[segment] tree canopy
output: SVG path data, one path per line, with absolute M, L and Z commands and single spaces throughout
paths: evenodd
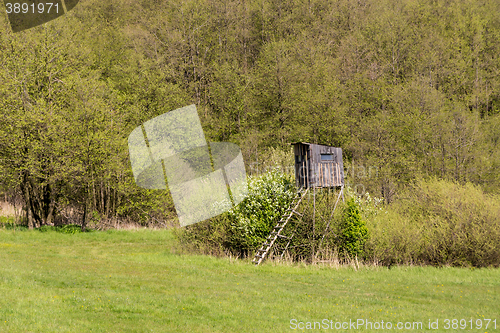
M 167 192 L 142 190 L 135 187 L 127 155 L 126 139 L 131 130 L 154 116 L 193 103 L 198 107 L 207 138 L 213 141 L 231 141 L 241 146 L 246 163 L 252 163 L 256 152 L 271 148 L 289 150 L 289 142 L 303 141 L 343 147 L 345 160 L 376 168 L 378 174 L 362 181 L 366 188 L 390 202 L 401 187 L 418 177 L 435 176 L 460 182 L 473 182 L 492 192 L 499 192 L 500 94 L 500 5 L 499 1 L 425 0 L 312 0 L 308 1 L 248 0 L 137 1 L 123 0 L 82 0 L 69 14 L 41 26 L 13 34 L 4 15 L 0 20 L 0 184 L 5 192 L 20 194 L 26 206 L 27 218 L 37 225 L 50 224 L 56 216 L 81 216 L 86 221 L 95 216 L 130 216 L 136 219 L 175 220 L 175 211 Z

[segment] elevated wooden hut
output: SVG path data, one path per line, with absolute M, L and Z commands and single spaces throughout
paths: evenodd
M 313 217 L 312 222 L 314 235 L 315 225 L 316 195 L 316 188 L 325 188 L 340 187 L 337 201 L 333 207 L 332 214 L 336 207 L 340 197 L 344 198 L 343 194 L 344 188 L 344 178 L 342 154 L 342 149 L 330 146 L 301 142 L 291 144 L 294 146 L 296 182 L 299 190 L 286 212 L 287 212 L 278 222 L 262 245 L 257 251 L 252 262 L 259 265 L 268 255 L 273 247 L 275 247 L 274 253 L 281 253 L 280 258 L 282 258 L 292 242 L 293 237 L 297 231 L 297 222 L 292 230 L 284 231 L 294 215 L 304 216 L 297 211 L 302 200 L 308 192 L 309 188 L 313 188 Z M 312 253 L 316 256 L 320 249 L 331 221 L 327 225 L 316 251 L 313 243 Z M 305 244 L 299 245 L 295 244 L 291 247 L 309 246 L 311 244 Z M 280 246 L 279 242 L 286 242 Z
M 331 187 L 344 186 L 344 177 L 342 153 L 342 149 L 334 147 L 323 145 L 301 142 L 293 143 L 295 158 L 295 171 L 297 186 L 307 188 L 317 187 L 321 188 L 326 187 Z

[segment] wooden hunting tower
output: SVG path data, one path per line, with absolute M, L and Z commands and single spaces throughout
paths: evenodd
M 299 213 L 297 210 L 301 202 L 311 187 L 313 194 L 313 216 L 312 220 L 313 240 L 315 236 L 316 188 L 325 188 L 340 187 L 339 193 L 330 215 L 330 219 L 325 229 L 317 247 L 313 244 L 313 257 L 317 256 L 321 248 L 321 246 L 330 225 L 331 219 L 341 197 L 344 201 L 344 178 L 342 154 L 342 149 L 334 147 L 323 145 L 301 142 L 293 144 L 294 148 L 295 162 L 295 173 L 297 186 L 299 189 L 295 197 L 288 208 L 272 230 L 270 234 L 257 251 L 252 262 L 258 265 L 269 255 L 277 256 L 282 259 L 287 249 L 310 245 L 306 244 L 300 245 L 292 244 L 293 238 L 297 231 L 298 222 L 294 222 L 292 218 L 295 215 L 303 218 L 303 213 Z M 291 230 L 285 230 L 290 223 L 293 225 Z M 274 252 L 270 252 L 274 246 Z M 279 244 L 284 241 L 284 244 Z
M 316 187 L 322 188 L 325 187 L 331 187 L 344 186 L 344 178 L 342 154 L 342 149 L 323 145 L 300 142 L 293 144 L 294 148 L 295 162 L 295 173 L 297 186 L 305 188 Z

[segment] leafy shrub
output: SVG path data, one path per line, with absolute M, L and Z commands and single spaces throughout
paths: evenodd
M 422 264 L 483 267 L 488 266 L 500 266 L 500 197 L 486 194 L 480 188 L 469 183 L 464 185 L 442 180 L 431 179 L 417 181 L 412 187 L 407 189 L 394 203 L 389 206 L 386 213 L 380 214 L 368 222 L 371 237 L 366 246 L 372 259 L 380 261 L 385 264 L 397 263 L 402 264 Z
M 154 221 L 159 221 L 163 224 L 172 225 L 178 225 L 178 220 L 175 214 L 175 210 L 172 198 L 169 191 L 145 189 L 135 186 L 133 179 L 129 179 L 129 183 L 123 186 L 123 190 L 126 194 L 124 197 L 125 200 L 117 207 L 117 215 L 121 218 L 134 221 L 139 224 L 145 226 Z M 103 215 L 94 210 L 90 218 L 89 225 L 98 225 L 102 219 Z
M 0 228 L 4 228 L 10 230 L 28 230 L 28 226 L 19 224 L 16 222 L 16 218 L 12 216 L 0 216 Z
M 351 256 L 358 256 L 362 254 L 364 245 L 368 237 L 368 232 L 365 221 L 362 220 L 358 206 L 353 198 L 350 198 L 346 203 L 344 209 L 343 220 L 341 225 L 340 246 L 345 252 Z
M 284 174 L 276 169 L 274 169 L 264 174 L 256 177 L 250 176 L 248 180 L 248 196 L 237 206 L 230 211 L 206 221 L 192 225 L 178 231 L 177 235 L 183 243 L 193 247 L 206 253 L 219 254 L 227 251 L 240 255 L 246 255 L 253 251 L 260 246 L 291 202 L 296 192 L 290 176 Z
M 191 248 L 198 252 L 220 255 L 228 252 L 241 256 L 252 255 L 255 250 L 260 247 L 290 204 L 296 193 L 296 189 L 292 182 L 292 177 L 284 174 L 276 169 L 257 177 L 249 177 L 249 192 L 247 197 L 236 207 L 230 211 L 204 222 L 198 223 L 176 231 L 184 247 Z M 317 255 L 320 249 L 322 253 L 340 249 L 353 256 L 362 254 L 364 244 L 368 236 L 367 230 L 362 216 L 373 216 L 381 211 L 380 200 L 365 195 L 363 198 L 348 194 L 348 204 L 343 204 L 341 199 L 334 215 L 332 210 L 338 198 L 338 191 L 329 191 L 325 189 L 316 191 L 316 198 L 314 202 L 312 190 L 304 199 L 299 209 L 303 214 L 299 223 L 290 222 L 295 231 L 291 231 L 294 235 L 289 247 L 288 254 L 291 258 L 299 260 L 308 260 Z
M 380 213 L 384 211 L 383 206 L 384 202 L 383 198 L 372 197 L 368 191 L 362 195 L 358 195 L 350 186 L 345 186 L 345 193 L 348 199 L 352 198 L 356 204 L 363 219 L 368 219 L 373 218 Z
M 259 177 L 250 177 L 248 185 L 248 196 L 236 207 L 229 212 L 229 217 L 231 221 L 231 246 L 233 250 L 247 250 L 254 249 L 262 244 L 264 240 L 269 234 L 276 223 L 285 212 L 295 195 L 295 189 L 290 178 L 284 174 L 275 169 Z

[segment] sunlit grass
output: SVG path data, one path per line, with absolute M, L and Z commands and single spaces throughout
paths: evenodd
M 175 254 L 176 242 L 171 232 L 146 230 L 97 232 L 73 234 L 54 232 L 0 230 L 0 332 L 279 332 L 292 331 L 290 321 L 295 318 L 299 322 L 330 320 L 334 322 L 364 319 L 395 322 L 422 321 L 426 330 L 429 320 L 439 319 L 442 332 L 445 318 L 469 319 L 486 318 L 494 319 L 500 312 L 500 271 L 496 269 L 470 269 L 419 267 L 396 267 L 391 269 L 376 267 L 331 269 L 317 266 L 265 264 L 256 268 L 248 261 Z M 497 316 L 497 331 L 500 322 Z

